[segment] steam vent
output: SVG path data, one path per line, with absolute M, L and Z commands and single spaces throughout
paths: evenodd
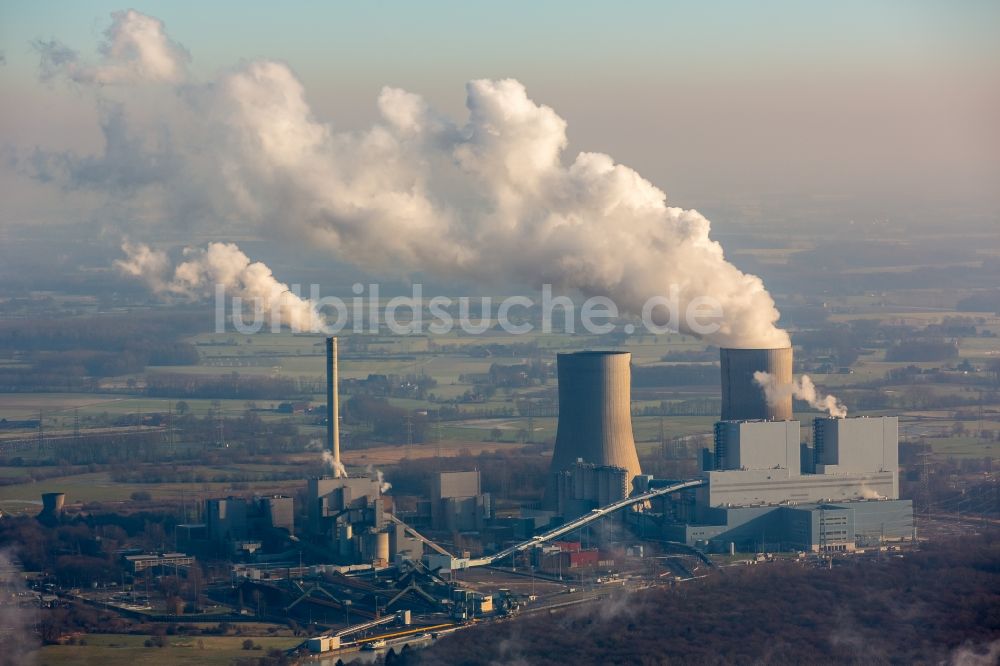
M 767 349 L 730 349 L 724 348 L 720 350 L 722 403 L 721 420 L 773 420 L 780 421 L 792 419 L 792 399 L 790 395 L 774 404 L 768 404 L 762 387 L 755 382 L 754 373 L 760 371 L 766 372 L 776 379 L 779 384 L 791 384 L 793 373 L 793 353 L 791 347 Z
M 586 351 L 573 353 L 562 353 L 557 356 L 559 404 L 559 413 L 556 439 L 549 477 L 570 468 L 578 460 L 600 466 L 612 466 L 627 469 L 627 483 L 630 490 L 633 477 L 641 473 L 632 430 L 630 404 L 630 352 Z M 553 504 L 554 488 L 547 487 L 546 500 L 549 505 Z

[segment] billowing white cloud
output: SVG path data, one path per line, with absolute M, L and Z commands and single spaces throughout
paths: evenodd
M 189 56 L 186 50 L 167 36 L 162 21 L 130 9 L 112 13 L 112 24 L 105 32 L 106 41 L 100 46 L 102 62 L 95 65 L 83 63 L 76 52 L 58 42 L 36 42 L 35 47 L 41 54 L 43 75 L 49 77 L 61 74 L 79 83 L 90 84 L 123 84 L 143 82 L 156 82 L 177 83 L 183 80 Z
M 250 224 L 272 236 L 325 247 L 340 258 L 397 275 L 419 270 L 439 277 L 488 283 L 514 280 L 536 287 L 544 284 L 612 298 L 622 310 L 638 314 L 647 298 L 675 291 L 682 309 L 700 296 L 716 300 L 724 316 L 719 331 L 705 337 L 718 345 L 744 347 L 788 345 L 788 335 L 776 327 L 779 313 L 759 277 L 743 273 L 726 260 L 721 246 L 710 238 L 710 222 L 696 211 L 667 206 L 665 194 L 631 169 L 600 153 L 582 153 L 566 160 L 566 123 L 552 108 L 534 102 L 517 80 L 476 80 L 467 85 L 468 118 L 459 124 L 437 113 L 418 95 L 388 87 L 378 96 L 379 119 L 366 131 L 340 132 L 313 116 L 300 81 L 285 64 L 268 61 L 246 62 L 205 83 L 184 79 L 185 52 L 168 39 L 157 20 L 134 13 L 117 14 L 97 69 L 82 66 L 75 57 L 63 73 L 80 82 L 99 84 L 104 77 L 136 86 L 140 80 L 171 84 L 172 93 L 143 104 L 139 95 L 120 95 L 96 85 L 94 91 L 106 108 L 106 151 L 98 156 L 38 154 L 39 173 L 69 186 L 113 190 L 117 197 L 148 197 L 150 206 L 160 205 L 163 224 L 175 224 L 190 215 L 203 224 Z M 97 76 L 96 71 L 139 73 Z
M 127 257 L 116 262 L 116 266 L 123 274 L 143 280 L 156 293 L 190 299 L 205 299 L 213 296 L 216 289 L 221 288 L 226 295 L 238 297 L 256 310 L 262 321 L 270 321 L 299 330 L 319 330 L 325 321 L 310 301 L 293 293 L 288 285 L 277 280 L 265 264 L 251 261 L 235 244 L 214 242 L 203 248 L 185 248 L 184 261 L 174 266 L 164 251 L 151 249 L 148 245 L 125 242 L 122 247 Z

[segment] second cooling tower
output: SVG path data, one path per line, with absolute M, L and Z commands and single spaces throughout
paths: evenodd
M 579 459 L 600 466 L 613 466 L 627 469 L 629 489 L 633 477 L 641 473 L 632 430 L 630 400 L 630 352 L 587 351 L 559 354 L 557 358 L 559 405 L 559 413 L 556 439 L 549 477 L 570 467 Z M 552 488 L 547 488 L 547 503 L 552 504 Z
M 793 356 L 791 347 L 766 349 L 738 349 L 724 348 L 720 350 L 722 402 L 721 420 L 792 420 L 792 395 L 769 404 L 762 388 L 754 379 L 754 372 L 767 372 L 781 385 L 791 384 L 793 375 Z

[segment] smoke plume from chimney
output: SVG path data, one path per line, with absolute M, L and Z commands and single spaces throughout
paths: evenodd
M 193 80 L 186 51 L 170 39 L 159 20 L 132 11 L 115 15 L 99 64 L 89 65 L 59 42 L 37 43 L 47 77 L 62 76 L 90 90 L 104 116 L 105 149 L 99 156 L 37 150 L 30 163 L 40 179 L 107 192 L 117 204 L 141 200 L 146 216 L 167 224 L 179 219 L 217 227 L 219 235 L 235 229 L 324 247 L 341 259 L 398 276 L 420 271 L 441 279 L 474 280 L 484 285 L 519 282 L 536 289 L 545 283 L 588 296 L 609 296 L 621 311 L 638 315 L 649 298 L 674 292 L 681 311 L 707 297 L 721 307 L 720 329 L 702 337 L 724 347 L 783 347 L 789 344 L 787 333 L 775 326 L 780 314 L 760 278 L 740 271 L 726 260 L 721 246 L 710 237 L 710 222 L 697 211 L 668 206 L 664 192 L 608 155 L 586 151 L 567 157 L 567 123 L 551 108 L 533 101 L 517 80 L 474 80 L 466 85 L 467 118 L 456 122 L 433 110 L 422 97 L 396 88 L 384 87 L 377 101 L 379 118 L 368 130 L 340 133 L 314 115 L 302 84 L 285 63 L 258 60 L 240 64 L 209 81 Z M 271 297 L 308 318 L 310 309 L 270 288 L 278 285 L 264 265 L 243 262 L 242 269 L 257 267 Z M 196 265 L 189 284 L 187 274 L 161 278 L 168 292 L 198 288 L 208 276 Z M 676 323 L 689 334 L 682 316 Z
M 783 384 L 776 381 L 774 377 L 765 372 L 756 372 L 753 379 L 763 388 L 766 398 L 769 403 L 777 402 L 790 396 L 808 403 L 814 408 L 828 413 L 830 417 L 843 418 L 847 416 L 847 409 L 835 396 L 819 393 L 809 375 L 802 375 L 799 380 Z
M 143 280 L 155 293 L 194 300 L 209 298 L 217 287 L 223 288 L 227 295 L 238 297 L 260 309 L 265 319 L 274 319 L 282 324 L 308 331 L 317 330 L 324 320 L 311 302 L 292 293 L 288 285 L 277 280 L 267 266 L 261 262 L 253 262 L 233 243 L 209 243 L 206 248 L 185 248 L 184 261 L 173 267 L 165 252 L 151 249 L 148 245 L 125 242 L 122 246 L 127 258 L 115 262 L 116 267 L 123 274 Z

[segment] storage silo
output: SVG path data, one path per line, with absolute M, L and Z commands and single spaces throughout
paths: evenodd
M 779 385 L 790 385 L 793 380 L 793 353 L 791 347 L 763 349 L 744 349 L 724 348 L 720 349 L 722 403 L 721 420 L 792 420 L 792 399 L 791 394 L 771 404 L 766 400 L 764 390 L 754 379 L 755 372 L 767 372 Z
M 621 467 L 628 471 L 627 482 L 630 489 L 633 477 L 641 473 L 632 430 L 630 403 L 630 353 L 611 351 L 586 351 L 557 354 L 559 411 L 556 440 L 546 491 L 546 506 L 554 508 L 557 503 L 555 483 L 555 475 L 571 467 L 579 460 L 597 465 Z

